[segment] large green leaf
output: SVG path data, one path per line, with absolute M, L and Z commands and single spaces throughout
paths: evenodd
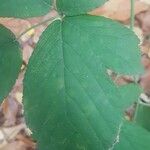
M 0 101 L 2 101 L 3 100 L 5 96 L 7 96 L 15 82 L 20 70 L 22 62 L 21 55 L 20 47 L 18 42 L 16 41 L 15 37 L 12 32 L 4 27 L 5 26 L 0 25 Z
M 57 5 L 57 9 L 63 14 L 68 15 L 75 15 L 84 14 L 91 10 L 104 4 L 107 0 L 91 0 L 93 1 L 89 0 L 58 0 L 56 1 Z
M 39 150 L 105 150 L 111 147 L 122 121 L 122 115 L 125 108 L 133 101 L 137 98 L 133 92 L 137 92 L 135 85 L 121 90 L 110 80 L 106 73 L 107 68 L 112 69 L 117 72 L 129 74 L 135 74 L 141 71 L 139 50 L 137 37 L 128 29 L 117 23 L 103 17 L 97 17 L 85 15 L 86 16 L 66 17 L 62 20 L 57 20 L 50 25 L 43 34 L 30 60 L 24 82 L 24 104 L 26 120 L 33 133 L 33 137 L 38 141 Z
M 51 7 L 52 0 L 0 0 L 0 16 L 3 17 L 13 17 L 24 18 L 40 16 L 45 15 L 50 9 L 50 5 Z

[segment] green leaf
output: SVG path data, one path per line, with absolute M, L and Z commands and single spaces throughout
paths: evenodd
M 104 4 L 107 0 L 91 0 L 93 1 L 87 0 L 70 0 L 72 1 L 64 0 L 58 0 L 56 1 L 57 5 L 57 9 L 58 9 L 60 13 L 70 16 L 75 15 L 84 14 Z
M 132 85 L 128 90 L 124 89 L 127 94 L 125 98 L 121 90 L 115 85 L 113 83 L 107 75 L 106 70 L 109 68 L 121 73 L 131 74 L 135 74 L 141 71 L 139 50 L 137 37 L 128 29 L 117 23 L 103 17 L 99 17 L 86 15 L 85 16 L 69 17 L 65 17 L 62 21 L 58 20 L 52 23 L 45 31 L 41 37 L 39 42 L 30 60 L 24 82 L 24 104 L 26 120 L 33 133 L 33 137 L 38 141 L 38 146 L 40 150 L 59 150 L 106 150 L 111 146 L 118 131 L 118 128 L 122 119 L 123 110 L 128 104 L 136 99 L 136 97 L 132 91 L 138 91 Z M 127 99 L 127 103 L 121 102 Z M 131 92 L 129 96 L 129 91 Z
M 49 12 L 52 2 L 52 0 L 1 0 L 0 9 L 0 16 L 3 17 L 11 17 L 24 18 L 40 16 L 44 15 Z
M 11 31 L 4 27 L 5 26 L 0 25 L 0 101 L 2 101 L 3 100 L 5 96 L 7 96 L 15 82 L 20 70 L 22 63 L 20 47 L 19 43 L 16 41 L 15 37 Z

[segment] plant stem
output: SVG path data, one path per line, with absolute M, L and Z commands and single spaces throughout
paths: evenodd
M 133 118 L 133 122 L 134 120 L 136 123 L 136 119 L 138 114 L 139 104 L 140 106 L 139 102 L 140 104 L 140 99 L 139 101 L 138 99 L 136 108 L 135 113 Z
M 134 28 L 135 15 L 134 8 L 135 0 L 130 0 L 131 2 L 131 6 L 130 19 L 131 17 L 130 22 L 130 27 L 132 31 Z
M 19 39 L 25 34 L 31 30 L 37 27 L 46 23 L 50 21 L 52 21 L 56 19 L 57 19 L 57 15 L 56 17 L 48 18 L 48 19 L 41 22 L 32 26 L 20 34 L 17 38 L 17 41 Z

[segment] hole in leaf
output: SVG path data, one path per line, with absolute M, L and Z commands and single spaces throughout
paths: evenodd
M 137 77 L 126 75 L 122 75 L 115 72 L 109 69 L 107 69 L 107 73 L 108 75 L 116 85 L 121 86 L 132 83 L 138 83 L 139 81 L 139 77 Z

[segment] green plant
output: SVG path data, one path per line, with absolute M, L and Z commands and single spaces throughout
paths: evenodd
M 24 81 L 24 107 L 27 124 L 33 133 L 33 137 L 38 143 L 38 150 L 113 150 L 149 150 L 150 133 L 143 128 L 133 123 L 130 123 L 124 120 L 123 113 L 124 109 L 137 99 L 140 91 L 137 85 L 133 84 L 121 87 L 116 86 L 106 73 L 107 69 L 111 69 L 118 73 L 123 74 L 135 75 L 141 73 L 142 69 L 140 62 L 139 40 L 131 30 L 116 22 L 106 18 L 102 17 L 87 15 L 87 12 L 103 4 L 107 0 L 58 0 L 54 2 L 50 0 L 1 0 L 0 11 L 0 16 L 5 17 L 15 17 L 24 18 L 43 15 L 48 12 L 52 5 L 58 10 L 60 17 L 51 23 L 42 35 L 32 55 L 28 65 Z M 9 30 L 2 26 L 0 28 L 0 99 L 2 100 L 9 92 L 16 79 L 21 66 L 21 58 L 19 50 L 19 45 L 14 36 Z

